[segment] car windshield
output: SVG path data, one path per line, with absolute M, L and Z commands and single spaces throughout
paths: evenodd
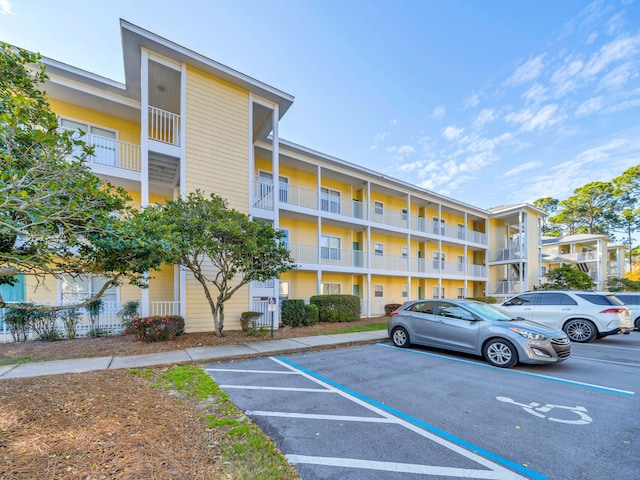
M 496 307 L 487 304 L 479 303 L 468 303 L 464 306 L 484 319 L 498 321 L 509 321 L 515 319 L 512 315 L 505 311 Z

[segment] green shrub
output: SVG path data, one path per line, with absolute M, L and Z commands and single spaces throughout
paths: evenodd
M 70 309 L 62 314 L 62 320 L 64 325 L 66 337 L 69 339 L 76 339 L 76 329 L 78 322 L 79 324 L 80 312 L 76 309 Z
M 393 304 L 388 304 L 384 306 L 385 314 L 385 316 L 390 316 L 392 312 L 398 309 L 401 305 L 402 304 L 396 303 L 391 303 Z
M 7 308 L 5 311 L 4 321 L 8 327 L 14 342 L 23 342 L 27 341 L 30 328 L 30 321 L 33 311 L 14 308 Z M 30 303 L 26 303 L 22 305 L 35 306 L 35 304 Z
M 305 313 L 303 323 L 303 325 L 308 326 L 312 326 L 317 324 L 319 317 L 319 310 L 316 304 L 307 304 L 304 305 Z
M 131 330 L 132 334 L 136 335 L 137 340 L 148 342 L 164 341 L 172 339 L 184 333 L 185 323 L 184 319 L 180 316 L 174 315 L 167 315 L 165 316 L 160 316 L 138 317 L 133 319 L 131 323 Z
M 468 297 L 468 299 L 482 302 L 490 304 L 494 304 L 498 302 L 496 297 L 488 296 L 480 296 L 478 297 Z
M 252 311 L 241 312 L 241 328 L 245 333 L 256 329 L 257 325 L 255 320 L 264 314 L 262 312 Z
M 317 305 L 319 312 L 319 321 L 324 322 L 348 322 L 360 320 L 361 313 L 360 302 L 359 298 L 353 295 L 318 295 L 310 297 L 310 303 Z
M 118 316 L 122 319 L 122 323 L 124 328 L 124 334 L 132 334 L 131 327 L 131 323 L 134 318 L 138 316 L 138 312 L 140 305 L 140 300 L 130 300 L 124 303 L 123 309 L 118 312 Z
M 281 322 L 285 325 L 296 327 L 302 326 L 305 318 L 305 307 L 304 300 L 296 299 L 291 299 L 281 301 Z
M 102 336 L 102 331 L 99 325 L 99 319 L 103 306 L 103 300 L 100 298 L 98 298 L 87 304 L 86 308 L 88 312 L 90 319 L 91 327 L 89 333 L 90 337 L 95 337 Z

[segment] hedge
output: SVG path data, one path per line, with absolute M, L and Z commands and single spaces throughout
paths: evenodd
M 353 295 L 317 295 L 310 298 L 310 303 L 318 307 L 319 321 L 324 322 L 349 322 L 359 320 L 361 316 L 361 310 L 359 298 Z

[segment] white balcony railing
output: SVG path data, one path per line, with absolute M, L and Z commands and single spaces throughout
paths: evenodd
M 521 293 L 520 282 L 518 281 L 501 281 L 499 282 L 488 282 L 487 287 L 486 294 L 489 296 L 509 296 Z
M 176 146 L 180 146 L 180 115 L 157 108 L 158 107 L 149 106 L 149 129 L 148 134 L 150 139 Z
M 525 259 L 526 257 L 526 253 L 522 251 L 517 247 L 511 247 L 507 248 L 499 249 L 489 251 L 488 256 L 490 261 L 492 262 L 507 261 Z
M 124 142 L 114 139 L 92 134 L 82 134 L 78 131 L 74 131 L 73 138 L 84 141 L 87 145 L 93 147 L 93 155 L 88 156 L 86 161 L 90 164 L 100 165 L 139 172 L 141 171 L 141 153 L 139 145 Z M 80 156 L 82 152 L 79 147 L 74 147 L 71 156 Z

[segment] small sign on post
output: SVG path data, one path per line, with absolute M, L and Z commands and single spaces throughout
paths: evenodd
M 275 311 L 276 311 L 277 300 L 276 297 L 268 297 L 268 311 L 270 312 L 271 320 L 271 337 L 273 337 Z

